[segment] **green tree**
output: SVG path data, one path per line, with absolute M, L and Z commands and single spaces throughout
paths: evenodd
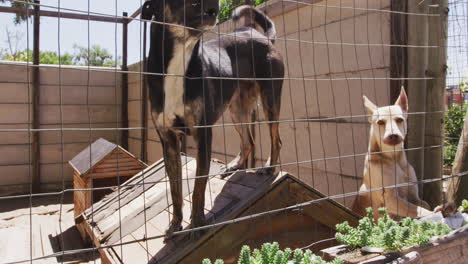
M 457 149 L 459 141 L 463 127 L 465 114 L 468 109 L 468 105 L 463 106 L 455 106 L 451 108 L 446 112 L 444 120 L 445 133 L 444 144 L 444 165 L 449 166 L 453 166 L 453 164 Z
M 253 6 L 257 6 L 267 1 L 268 0 L 253 0 L 249 1 L 243 0 L 220 0 L 220 8 L 218 17 L 219 23 L 222 23 L 230 19 L 231 17 L 232 12 L 235 8 L 236 7 L 247 2 L 253 2 Z
M 66 53 L 60 56 L 60 61 L 57 52 L 47 51 L 41 51 L 39 55 L 41 65 L 42 64 L 52 64 L 73 65 L 73 55 Z M 13 61 L 18 61 L 27 62 L 25 61 L 33 62 L 33 51 L 27 49 L 13 54 L 7 53 L 0 55 L 0 60 Z
M 88 48 L 74 44 L 74 48 L 76 51 L 74 59 L 74 62 L 79 65 L 94 66 L 99 66 L 112 67 L 116 66 L 117 62 L 109 52 L 107 49 L 103 48 L 99 45 L 93 45 L 88 51 Z

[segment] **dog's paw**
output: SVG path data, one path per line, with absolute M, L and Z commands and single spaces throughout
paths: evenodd
M 206 230 L 197 230 L 199 231 L 194 231 L 190 232 L 190 240 L 194 241 L 198 240 L 203 237 L 203 235 L 208 231 Z
M 166 244 L 171 241 L 171 240 L 173 237 L 173 233 L 176 232 L 181 231 L 182 229 L 182 225 L 179 223 L 171 223 L 171 224 L 165 232 L 164 243 Z
M 206 219 L 204 215 L 203 216 L 195 217 L 192 218 L 191 222 L 191 226 L 192 230 L 194 228 L 201 227 L 206 225 Z M 191 240 L 197 240 L 203 236 L 207 231 L 206 229 L 203 229 L 199 230 L 195 230 L 191 232 L 190 231 L 190 236 Z
M 257 169 L 256 172 L 257 174 L 266 175 L 276 175 L 280 172 L 279 171 L 276 167 L 262 167 L 264 168 Z
M 203 226 L 207 225 L 206 224 L 206 219 L 204 215 L 199 215 L 201 216 L 193 217 L 192 216 L 191 223 L 191 228 L 195 228 Z

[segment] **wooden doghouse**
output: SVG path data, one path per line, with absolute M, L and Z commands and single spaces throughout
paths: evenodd
M 333 200 L 324 199 L 319 202 L 294 210 L 288 210 L 246 219 L 239 222 L 216 226 L 209 229 L 198 240 L 193 240 L 190 234 L 175 237 L 173 243 L 163 244 L 163 236 L 171 218 L 171 198 L 163 162 L 161 159 L 130 179 L 126 184 L 132 184 L 132 187 L 121 189 L 120 193 L 114 192 L 94 205 L 94 210 L 87 209 L 81 216 L 87 232 L 97 247 L 105 247 L 99 250 L 103 263 L 201 263 L 203 258 L 223 258 L 226 263 L 234 263 L 243 244 L 258 248 L 264 242 L 277 241 L 284 247 L 296 248 L 305 246 L 317 241 L 334 237 L 336 224 L 346 220 L 352 225 L 357 225 L 359 217 Z M 217 223 L 228 220 L 256 214 L 326 197 L 287 173 L 282 173 L 278 176 L 258 174 L 254 172 L 238 172 L 225 179 L 219 176 L 224 170 L 224 165 L 212 160 L 205 198 L 205 213 L 208 223 Z M 182 156 L 183 194 L 185 199 L 183 228 L 189 228 L 191 205 L 191 194 L 193 187 L 196 165 L 196 159 Z M 317 250 L 331 246 L 333 242 L 318 244 L 310 249 Z M 122 247 L 111 245 L 125 243 Z M 141 242 L 130 243 L 137 240 Z
M 118 186 L 148 166 L 133 155 L 121 147 L 102 138 L 100 138 L 85 149 L 72 159 L 69 163 L 74 168 L 74 189 L 85 189 L 114 186 Z M 114 190 L 108 189 L 102 189 L 98 190 L 82 190 L 74 192 L 74 209 L 75 217 L 77 217 L 93 204 L 100 200 L 107 194 L 111 193 Z M 84 234 L 83 230 L 80 230 L 80 233 Z

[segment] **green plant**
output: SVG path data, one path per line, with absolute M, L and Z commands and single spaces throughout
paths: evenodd
M 113 55 L 105 48 L 103 48 L 99 45 L 92 45 L 88 50 L 88 47 L 80 46 L 75 43 L 74 48 L 76 51 L 74 58 L 75 63 L 79 65 L 94 66 L 98 66 L 113 67 L 116 65 L 117 61 L 113 59 Z
M 56 52 L 48 51 L 41 51 L 39 54 L 39 59 L 41 64 L 51 64 L 72 65 L 73 63 L 73 56 L 68 53 L 65 53 L 60 56 L 60 58 Z M 0 59 L 8 61 L 19 61 L 28 62 L 26 61 L 33 62 L 33 51 L 27 49 L 22 51 L 11 54 L 6 54 L 0 57 Z
M 464 123 L 465 112 L 468 110 L 468 106 L 455 106 L 449 109 L 445 115 L 444 122 L 445 131 L 444 146 L 444 166 L 453 166 L 453 164 L 459 141 L 462 131 Z
M 419 221 L 409 218 L 405 218 L 399 223 L 390 218 L 385 208 L 380 208 L 379 212 L 382 216 L 376 222 L 373 217 L 373 212 L 371 208 L 366 208 L 367 216 L 361 219 L 357 227 L 353 228 L 346 221 L 336 225 L 337 232 L 335 236 L 339 242 L 352 248 L 363 247 L 367 246 L 383 248 L 389 250 L 400 251 L 401 249 L 411 247 L 415 245 L 423 245 L 429 243 L 430 239 L 435 236 L 446 235 L 452 231 L 447 225 L 439 222 L 437 223 L 430 221 Z
M 463 213 L 468 213 L 468 200 L 464 199 L 458 210 Z
M 234 8 L 242 4 L 245 4 L 246 0 L 221 0 L 220 3 L 218 18 L 219 23 L 223 23 L 231 18 L 232 10 L 233 12 Z M 253 2 L 253 6 L 257 6 L 267 1 L 268 0 L 256 0 Z
M 237 263 L 240 264 L 287 264 L 291 263 L 296 264 L 343 264 L 344 262 L 342 259 L 338 258 L 330 262 L 326 262 L 320 257 L 315 255 L 309 250 L 304 251 L 300 249 L 297 249 L 293 252 L 291 249 L 287 248 L 284 251 L 280 250 L 279 244 L 276 242 L 272 243 L 266 243 L 262 245 L 261 249 L 253 249 L 252 255 L 249 246 L 243 246 L 241 250 L 239 259 Z M 211 264 L 211 261 L 208 259 L 204 259 L 202 264 Z M 218 259 L 214 264 L 223 264 L 222 260 Z

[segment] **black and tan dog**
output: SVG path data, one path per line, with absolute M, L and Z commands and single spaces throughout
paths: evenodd
M 234 123 L 249 123 L 249 117 L 259 94 L 271 133 L 271 155 L 266 167 L 261 173 L 275 173 L 281 146 L 281 142 L 278 129 L 284 69 L 283 59 L 273 44 L 276 34 L 274 23 L 263 13 L 249 6 L 243 6 L 236 9 L 233 16 L 237 29 L 230 34 L 205 42 L 201 41 L 202 32 L 214 28 L 219 8 L 218 0 L 153 0 L 145 3 L 143 10 L 145 17 L 152 19 L 151 32 L 151 44 L 147 67 L 149 74 L 147 78 L 152 110 L 152 118 L 162 142 L 165 164 L 170 181 L 171 195 L 173 203 L 173 217 L 166 238 L 173 232 L 181 229 L 183 199 L 182 194 L 181 137 L 185 135 L 193 136 L 197 146 L 197 164 L 191 220 L 192 228 L 205 225 L 204 206 L 205 191 L 210 167 L 212 140 L 212 126 L 229 107 Z M 227 171 L 235 171 L 243 167 L 254 144 L 248 125 L 236 125 L 236 129 L 241 137 L 241 152 L 228 166 Z

